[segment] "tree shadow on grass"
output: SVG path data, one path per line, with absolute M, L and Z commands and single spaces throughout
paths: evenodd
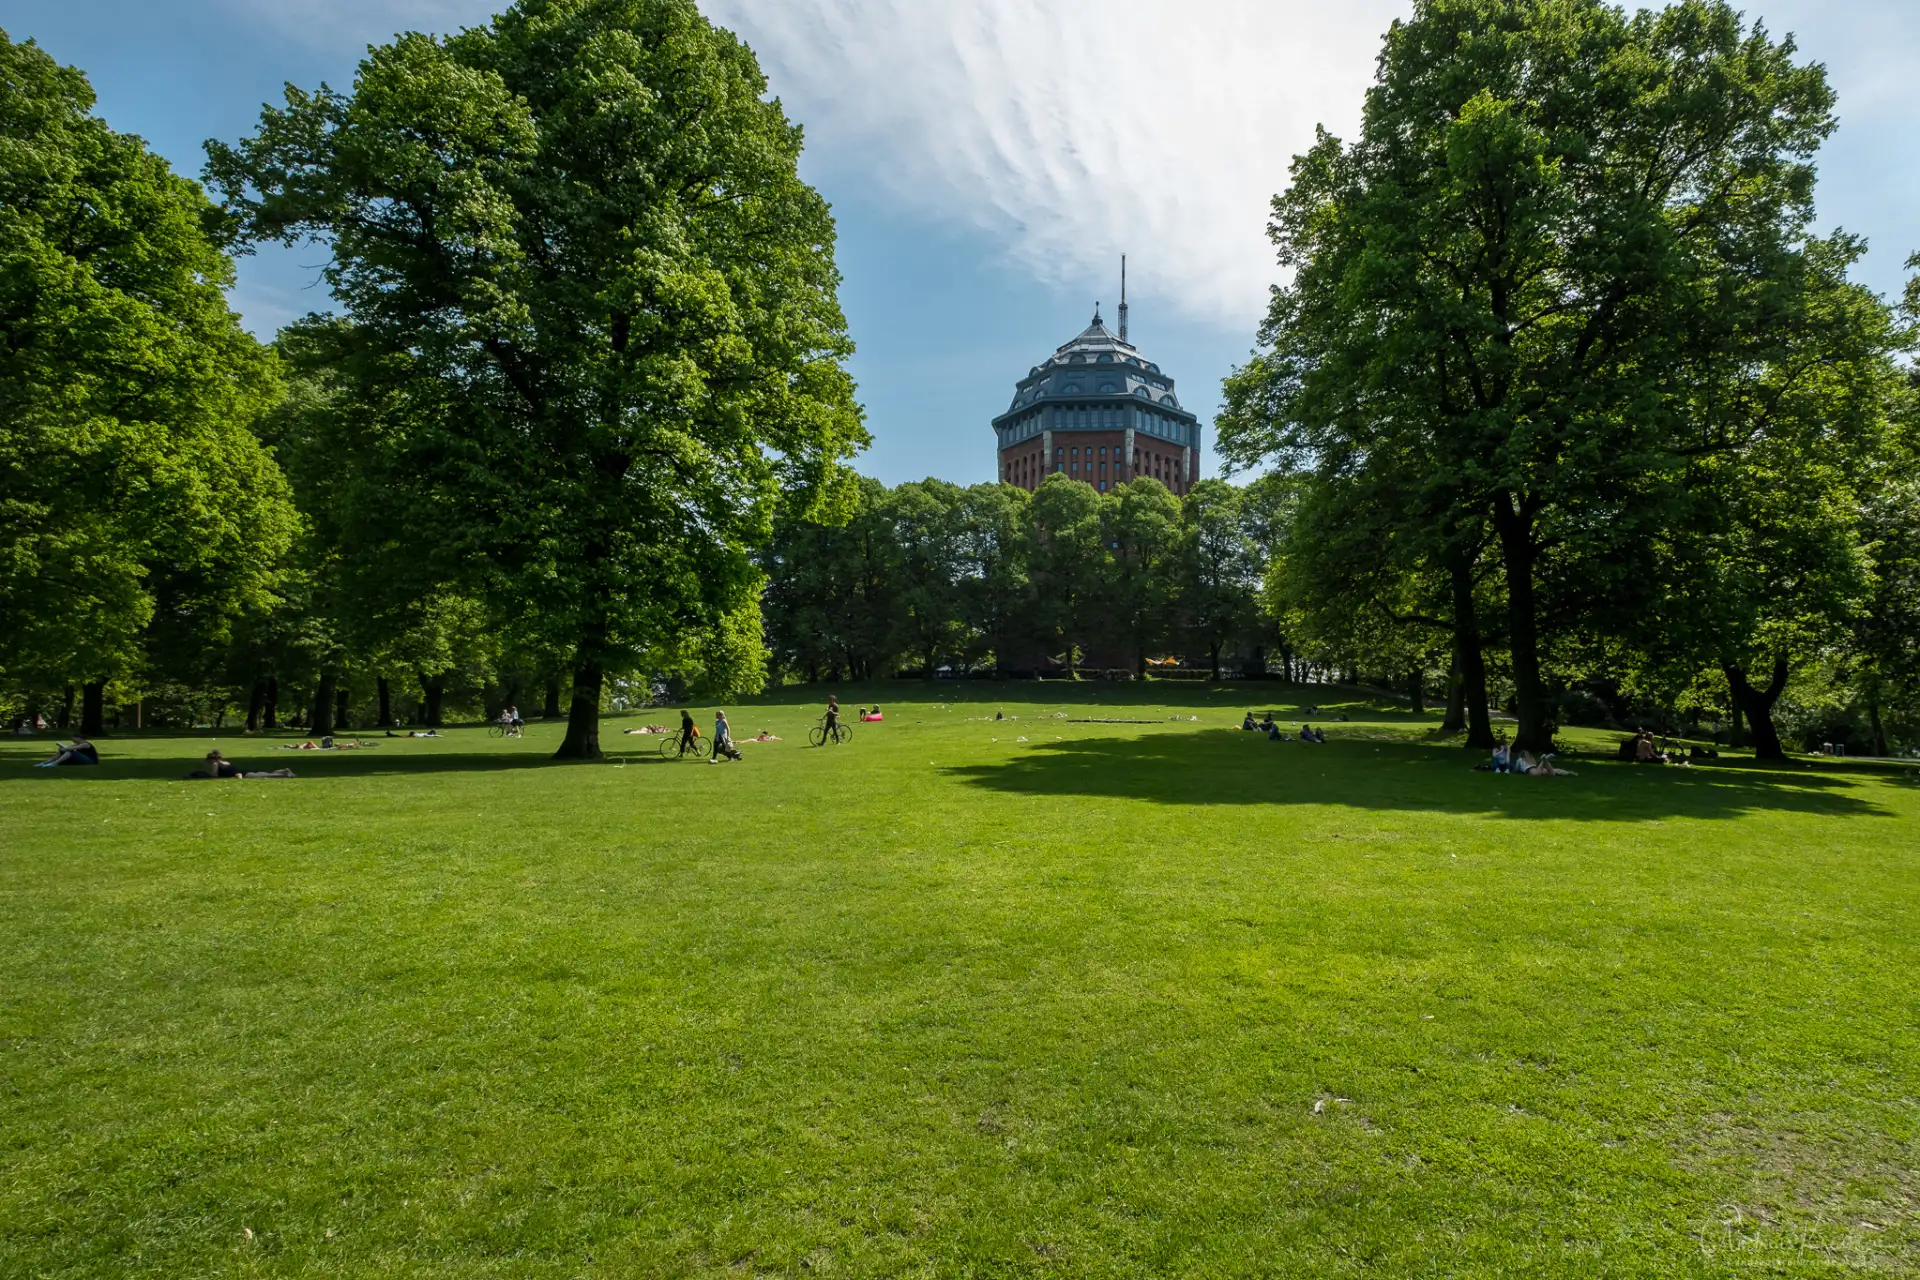
M 1428 811 L 1532 820 L 1631 822 L 1679 817 L 1725 818 L 1763 811 L 1800 813 L 1840 818 L 1899 816 L 1861 794 L 1862 779 L 1796 768 L 1734 767 L 1652 769 L 1587 759 L 1569 763 L 1579 776 L 1547 779 L 1473 772 L 1472 759 L 1455 749 L 1373 737 L 1319 744 L 1271 743 L 1261 735 L 1217 732 L 1193 735 L 1147 734 L 1132 738 L 1094 737 L 1026 747 L 1005 763 L 950 767 L 944 774 L 983 789 L 1013 794 L 1129 798 L 1179 805 L 1332 805 L 1383 811 Z

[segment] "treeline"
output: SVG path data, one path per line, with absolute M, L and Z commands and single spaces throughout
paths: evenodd
M 85 77 L 0 36 L 0 711 L 82 725 L 294 720 L 323 733 L 345 716 L 362 725 L 514 701 L 567 715 L 563 757 L 596 758 L 601 710 L 661 679 L 725 690 L 758 687 L 765 669 L 756 559 L 779 512 L 829 514 L 853 483 L 844 464 L 868 439 L 853 395 L 828 206 L 796 173 L 801 136 L 773 98 L 750 50 L 703 18 L 692 0 L 586 0 L 520 6 L 450 37 L 406 35 L 368 53 L 350 91 L 289 89 L 246 139 L 209 143 L 204 189 L 98 119 Z M 319 251 L 334 307 L 258 344 L 226 306 L 235 253 L 268 241 Z
M 1912 728 L 1920 641 L 1920 456 L 1906 355 L 1913 349 L 1912 306 L 1897 311 L 1849 278 L 1866 247 L 1856 238 L 1814 230 L 1815 152 L 1837 123 L 1825 74 L 1723 3 L 1692 3 L 1635 15 L 1603 4 L 1422 2 L 1389 36 L 1355 141 L 1322 135 L 1274 206 L 1271 233 L 1291 280 L 1275 294 L 1257 358 L 1230 378 L 1220 446 L 1230 460 L 1275 465 L 1300 480 L 1299 505 L 1274 580 L 1304 639 L 1390 663 L 1447 658 L 1475 695 L 1494 672 L 1509 684 L 1520 746 L 1546 749 L 1575 694 L 1723 718 L 1764 757 L 1782 753 L 1783 707 L 1802 732 L 1840 733 L 1879 753 Z
M 1033 493 L 1003 483 L 961 487 L 935 479 L 889 487 L 864 479 L 842 524 L 783 520 L 761 562 L 767 581 L 763 605 L 772 657 L 782 675 L 808 680 L 886 677 L 900 672 L 1003 675 L 1150 674 L 1164 664 L 1201 669 L 1218 678 L 1227 668 L 1291 677 L 1296 657 L 1264 602 L 1263 579 L 1285 513 L 1287 486 L 1263 481 L 1244 488 L 1204 479 L 1182 498 L 1149 477 L 1106 491 L 1054 474 Z

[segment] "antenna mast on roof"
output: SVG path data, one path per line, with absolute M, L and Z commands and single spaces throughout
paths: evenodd
M 1119 307 L 1119 330 L 1118 337 L 1122 343 L 1126 343 L 1128 339 L 1128 306 L 1126 298 L 1126 255 L 1122 256 L 1122 288 L 1121 301 Z

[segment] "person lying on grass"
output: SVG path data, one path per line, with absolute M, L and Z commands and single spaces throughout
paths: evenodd
M 36 767 L 94 766 L 100 765 L 99 749 L 83 735 L 76 733 L 70 745 L 56 746 L 55 753 L 51 759 L 39 763 Z
M 779 736 L 775 735 L 769 730 L 762 730 L 752 741 L 764 743 L 769 742 L 776 742 L 782 740 Z
M 1315 729 L 1308 723 L 1301 728 L 1300 741 L 1307 743 L 1324 744 L 1326 740 L 1323 733 Z
M 217 749 L 208 752 L 205 757 L 205 769 L 186 775 L 191 779 L 290 779 L 296 776 L 291 769 L 283 768 L 278 770 L 246 772 L 224 757 L 223 753 Z
M 870 711 L 862 707 L 859 718 L 864 722 L 880 722 L 885 719 L 877 703 Z
M 662 726 L 650 724 L 641 728 L 630 728 L 623 731 L 627 735 L 661 735 L 669 732 L 666 726 Z
M 1569 777 L 1578 776 L 1571 772 L 1559 769 L 1552 763 L 1553 757 L 1551 753 L 1537 758 L 1526 749 L 1517 753 L 1512 771 L 1516 774 L 1534 777 Z

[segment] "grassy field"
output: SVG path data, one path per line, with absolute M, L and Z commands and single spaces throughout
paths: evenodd
M 629 758 L 598 766 L 548 766 L 558 725 L 503 744 L 472 730 L 323 758 L 228 735 L 218 745 L 244 764 L 298 769 L 295 782 L 181 782 L 207 737 L 113 741 L 101 770 L 31 770 L 40 742 L 0 749 L 0 1276 L 1920 1276 L 1920 791 L 1914 775 L 1837 767 L 1648 769 L 1591 760 L 1553 782 L 1476 774 L 1419 719 L 1354 704 L 1325 747 L 1269 743 L 1231 728 L 1263 689 L 901 686 L 868 691 L 889 713 L 843 748 L 805 748 L 813 693 L 735 709 L 735 733 L 779 732 L 733 766 L 657 762 L 649 738 L 609 737 Z

